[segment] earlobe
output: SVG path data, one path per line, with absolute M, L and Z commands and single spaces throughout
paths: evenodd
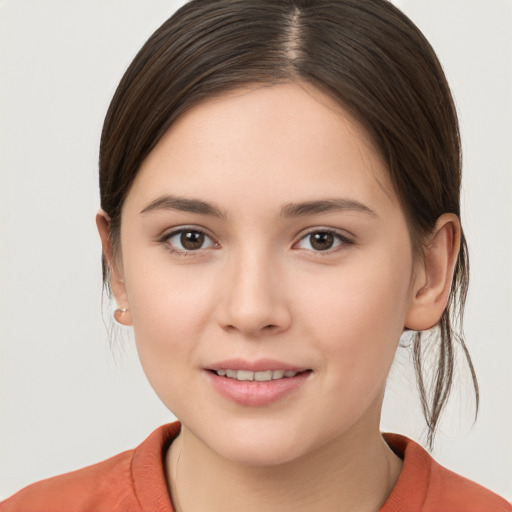
M 417 272 L 411 296 L 411 300 L 406 318 L 405 327 L 417 331 L 426 330 L 436 325 L 447 305 L 450 293 L 455 266 L 459 252 L 460 240 L 460 223 L 458 217 L 453 214 L 443 214 L 437 221 L 434 230 L 424 247 L 424 256 L 421 269 Z
M 96 222 L 102 245 L 104 261 L 108 269 L 108 278 L 110 281 L 110 286 L 116 302 L 119 306 L 114 313 L 115 320 L 119 323 L 127 326 L 132 324 L 131 319 L 131 315 L 128 306 L 128 301 L 125 283 L 123 273 L 119 259 L 115 253 L 110 232 L 111 224 L 110 217 L 101 209 L 96 216 Z

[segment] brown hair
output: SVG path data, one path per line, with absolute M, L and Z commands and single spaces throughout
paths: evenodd
M 123 203 L 141 164 L 173 122 L 186 111 L 206 98 L 250 84 L 274 84 L 293 81 L 309 83 L 327 92 L 354 115 L 365 128 L 382 154 L 408 222 L 414 249 L 417 256 L 440 215 L 449 212 L 460 216 L 461 158 L 458 122 L 451 94 L 440 64 L 431 46 L 416 26 L 387 0 L 206 0 L 192 0 L 183 6 L 153 34 L 136 56 L 120 82 L 105 119 L 100 148 L 100 180 L 101 206 L 111 219 L 111 237 L 115 248 L 118 244 Z M 478 408 L 478 387 L 472 363 L 460 333 L 469 275 L 467 247 L 463 232 L 448 305 L 439 322 L 439 339 L 436 356 L 436 370 L 431 383 L 426 383 L 423 368 L 422 332 L 414 333 L 413 354 L 422 405 L 428 428 L 428 444 L 432 445 L 437 426 L 450 392 L 454 370 L 454 353 L 457 344 L 463 349 L 472 375 Z M 104 279 L 108 287 L 108 272 L 104 264 Z

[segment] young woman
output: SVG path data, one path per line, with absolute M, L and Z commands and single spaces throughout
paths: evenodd
M 194 0 L 184 6 L 149 39 L 126 72 L 113 99 L 105 121 L 100 150 L 101 209 L 96 219 L 103 246 L 105 283 L 116 301 L 115 320 L 133 327 L 141 363 L 155 392 L 180 421 L 160 428 L 138 447 L 91 467 L 30 486 L 0 505 L 0 511 L 155 511 L 198 512 L 243 510 L 308 511 L 512 511 L 509 504 L 489 491 L 439 466 L 417 443 L 397 435 L 381 435 L 379 424 L 386 380 L 401 335 L 410 330 L 431 445 L 451 387 L 456 344 L 466 348 L 454 328 L 464 303 L 468 276 L 466 243 L 460 223 L 460 147 L 456 114 L 444 74 L 428 42 L 406 17 L 384 0 Z M 438 334 L 437 368 L 432 390 L 423 376 L 423 331 L 435 328 Z

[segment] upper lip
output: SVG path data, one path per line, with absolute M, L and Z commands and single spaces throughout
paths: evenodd
M 266 358 L 250 361 L 238 358 L 219 361 L 207 366 L 205 369 L 210 370 L 228 369 L 239 370 L 243 370 L 257 372 L 271 370 L 280 370 L 301 372 L 309 369 L 305 367 L 302 367 L 276 360 Z

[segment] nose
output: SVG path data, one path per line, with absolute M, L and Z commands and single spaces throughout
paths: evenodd
M 221 299 L 218 305 L 218 321 L 222 328 L 228 331 L 236 331 L 248 337 L 258 337 L 266 334 L 283 332 L 288 329 L 291 323 L 290 304 L 286 297 L 283 273 L 275 261 L 263 255 L 251 252 L 244 257 L 233 258 L 228 264 L 229 268 L 222 278 L 221 291 Z

